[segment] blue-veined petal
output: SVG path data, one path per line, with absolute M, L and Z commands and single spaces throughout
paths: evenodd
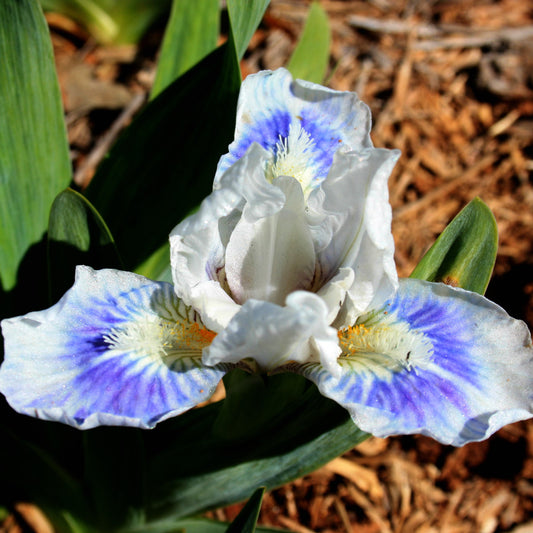
M 332 373 L 341 372 L 337 360 L 340 351 L 336 329 L 330 327 L 327 322 L 328 308 L 321 298 L 312 293 L 297 290 L 288 296 L 284 306 L 264 301 L 248 300 L 225 329 L 214 340 L 204 353 L 204 363 L 210 365 L 222 363 L 235 363 L 248 358 L 254 359 L 263 371 L 269 371 L 292 361 L 312 361 L 319 362 Z
M 209 345 L 215 335 L 204 327 L 195 313 L 178 300 L 170 284 L 154 282 L 135 274 L 113 270 L 94 271 L 88 267 L 77 267 L 75 284 L 56 305 L 49 309 L 2 321 L 2 329 L 5 341 L 5 360 L 0 369 L 0 390 L 14 409 L 21 413 L 49 420 L 60 421 L 82 429 L 103 425 L 123 425 L 147 428 L 166 418 L 177 415 L 210 397 L 225 371 L 221 368 L 206 368 L 201 363 L 202 349 Z
M 339 360 L 343 375 L 337 378 L 316 364 L 304 367 L 302 373 L 317 383 L 321 392 L 346 408 L 360 428 L 378 436 L 419 433 L 431 436 L 446 444 L 460 445 L 484 439 L 506 424 L 531 417 L 533 410 L 533 352 L 530 335 L 524 323 L 509 317 L 499 306 L 476 294 L 435 283 L 429 283 L 418 280 L 402 280 L 397 294 L 383 309 L 361 318 L 358 324 L 339 333 L 343 354 Z
M 283 170 L 285 156 L 293 151 L 305 160 L 305 180 L 316 186 L 325 178 L 332 163 L 334 154 L 338 151 L 359 150 L 371 146 L 370 135 L 370 112 L 354 93 L 335 91 L 319 85 L 299 80 L 293 81 L 289 72 L 283 68 L 273 72 L 265 71 L 247 77 L 242 84 L 239 100 L 234 141 L 229 147 L 229 153 L 221 158 L 215 179 L 216 184 L 224 171 L 243 156 L 252 143 L 258 143 L 275 156 L 275 164 L 281 162 L 279 170 L 273 172 L 273 176 L 286 175 L 296 176 Z

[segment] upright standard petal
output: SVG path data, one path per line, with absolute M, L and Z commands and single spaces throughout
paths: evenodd
M 288 294 L 296 290 L 311 287 L 315 272 L 316 261 L 314 247 L 305 215 L 305 204 L 301 188 L 293 177 L 279 177 L 274 180 L 274 184 L 282 190 L 286 199 L 282 209 L 270 216 L 257 219 L 246 215 L 247 208 L 233 230 L 226 249 L 226 273 L 228 285 L 235 300 L 240 304 L 249 299 L 258 299 L 282 305 Z
M 347 318 L 351 323 L 361 314 L 380 305 L 394 293 L 398 286 L 397 275 L 394 260 L 394 243 L 391 231 L 392 212 L 388 199 L 388 178 L 399 156 L 399 151 L 371 148 L 360 152 L 340 153 L 336 154 L 330 173 L 315 194 L 310 197 L 309 211 L 317 221 L 313 229 L 315 241 L 324 244 L 317 252 L 320 274 L 314 281 L 325 290 L 329 281 L 336 275 L 340 268 L 350 268 L 354 273 L 352 283 L 348 290 L 348 299 L 345 305 Z
M 370 140 L 370 111 L 353 93 L 334 91 L 314 84 L 293 80 L 285 69 L 272 72 L 264 72 L 248 77 L 243 84 L 239 100 L 235 139 L 219 162 L 213 192 L 197 213 L 176 227 L 170 235 L 173 278 L 177 295 L 198 311 L 207 327 L 227 337 L 226 329 L 243 322 L 255 324 L 249 317 L 252 307 L 258 315 L 284 311 L 291 295 L 298 290 L 316 294 L 328 308 L 324 324 L 344 325 L 369 309 L 371 305 L 384 302 L 398 286 L 393 257 L 393 241 L 390 233 L 391 211 L 388 202 L 387 179 L 398 154 L 394 151 L 374 149 Z M 274 362 L 286 359 L 286 350 L 276 343 L 277 351 L 265 350 L 253 356 L 264 368 L 273 368 L 265 359 L 266 352 Z M 240 353 L 256 354 L 255 337 L 249 335 L 241 338 Z M 275 333 L 290 345 L 302 343 L 281 327 Z M 220 360 L 210 356 L 206 360 L 235 361 L 235 354 L 219 349 Z M 335 320 L 341 309 L 344 322 Z M 259 301 L 266 305 L 247 305 L 251 301 Z M 338 365 L 328 364 L 335 373 Z M 222 346 L 222 336 L 215 345 Z
M 104 425 L 119 425 L 150 428 L 160 421 L 179 414 L 210 397 L 225 371 L 221 367 L 205 368 L 201 362 L 202 352 L 216 335 L 205 328 L 196 314 L 176 298 L 171 284 L 154 282 L 135 274 L 113 270 L 95 271 L 88 267 L 77 267 L 75 284 L 56 305 L 49 309 L 2 321 L 2 330 L 5 341 L 5 359 L 0 369 L 0 390 L 14 409 L 21 413 L 44 419 L 58 421 L 83 429 Z
M 468 442 L 483 440 L 506 424 L 531 417 L 533 413 L 533 352 L 530 335 L 524 323 L 509 317 L 499 306 L 476 294 L 439 284 L 412 280 L 402 280 L 397 294 L 380 310 L 360 318 L 356 324 L 339 332 L 342 354 L 339 360 L 342 372 L 338 378 L 316 364 L 303 366 L 302 373 L 315 382 L 323 394 L 333 399 L 348 410 L 359 428 L 378 436 L 419 433 L 430 436 L 444 443 L 459 446 Z

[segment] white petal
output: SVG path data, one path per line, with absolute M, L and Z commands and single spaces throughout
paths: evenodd
M 228 324 L 233 317 L 239 310 L 241 306 L 231 298 L 218 281 L 205 281 L 197 284 L 191 291 L 191 299 L 194 309 L 198 312 L 207 328 L 217 333 L 223 330 Z
M 317 214 L 321 211 L 325 214 L 322 231 L 332 235 L 330 243 L 318 254 L 322 275 L 325 283 L 340 267 L 350 267 L 354 272 L 354 282 L 349 290 L 350 304 L 355 313 L 360 314 L 391 296 L 397 287 L 397 276 L 394 263 L 394 244 L 391 232 L 391 209 L 388 200 L 387 180 L 400 152 L 374 148 L 358 153 L 337 154 L 327 179 L 321 184 L 322 196 L 318 195 L 312 207 Z
M 279 212 L 250 223 L 245 216 L 239 221 L 231 235 L 226 251 L 225 270 L 231 293 L 237 302 L 242 303 L 251 298 L 282 304 L 289 293 L 301 288 L 309 288 L 312 284 L 315 268 L 315 254 L 310 232 L 305 217 L 305 206 L 301 186 L 292 178 L 285 177 L 276 179 L 274 183 L 282 190 L 286 198 L 285 205 Z
M 280 210 L 285 199 L 283 192 L 277 187 L 267 182 L 264 177 L 264 165 L 269 155 L 258 145 L 252 145 L 245 156 L 226 172 L 221 182 L 221 186 L 205 199 L 196 213 L 188 217 L 171 231 L 170 238 L 172 274 L 176 293 L 185 303 L 199 310 L 203 320 L 215 331 L 220 331 L 229 321 L 238 309 L 226 291 L 224 267 L 225 259 L 225 248 L 233 230 L 241 217 L 243 208 L 247 205 L 248 217 L 263 216 Z
M 354 271 L 350 268 L 341 268 L 335 277 L 321 287 L 317 293 L 323 300 L 326 304 L 328 308 L 328 315 L 327 322 L 332 325 L 345 301 L 346 295 L 349 288 L 353 286 L 354 276 Z
M 204 363 L 211 366 L 220 363 L 237 362 L 247 358 L 253 358 L 264 371 L 272 370 L 290 361 L 307 362 L 320 362 L 332 372 L 341 371 L 336 359 L 340 352 L 336 330 L 327 325 L 327 309 L 323 301 L 315 294 L 301 291 L 290 294 L 284 307 L 268 302 L 249 300 L 244 304 L 225 330 L 220 333 L 204 354 Z
M 313 179 L 317 186 L 326 176 L 336 151 L 359 150 L 371 146 L 370 135 L 370 113 L 368 107 L 360 101 L 355 93 L 337 91 L 312 83 L 298 80 L 293 81 L 289 72 L 283 68 L 273 72 L 265 71 L 247 77 L 243 82 L 239 98 L 234 142 L 229 146 L 229 153 L 222 157 L 219 163 L 215 179 L 216 183 L 226 170 L 243 156 L 252 143 L 258 143 L 274 155 L 279 151 L 280 142 L 288 139 L 292 128 L 294 132 L 302 130 L 310 141 L 309 148 L 306 152 L 308 159 L 307 165 L 313 169 Z
M 247 205 L 248 217 L 259 218 L 272 214 L 282 208 L 285 199 L 283 193 L 265 177 L 265 169 L 272 157 L 268 152 L 257 143 L 252 143 L 242 158 L 222 175 L 220 181 L 215 183 L 214 189 L 231 189 L 245 200 Z

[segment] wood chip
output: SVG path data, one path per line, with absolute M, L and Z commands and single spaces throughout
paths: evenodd
M 372 500 L 376 501 L 382 499 L 384 494 L 383 489 L 375 472 L 367 468 L 361 466 L 343 457 L 339 457 L 328 463 L 323 468 L 335 473 L 351 481 L 364 492 L 368 494 Z

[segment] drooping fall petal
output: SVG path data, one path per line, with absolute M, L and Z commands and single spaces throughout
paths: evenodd
M 482 296 L 441 284 L 410 280 L 402 280 L 397 294 L 382 308 L 359 319 L 358 323 L 339 332 L 342 354 L 338 361 L 343 371 L 337 377 L 317 364 L 303 365 L 300 371 L 317 384 L 321 392 L 347 409 L 359 427 L 377 436 L 420 433 L 433 437 L 443 443 L 459 446 L 468 442 L 483 440 L 506 424 L 531 417 L 533 413 L 533 352 L 530 335 L 524 323 L 509 317 L 505 311 Z
M 121 425 L 148 428 L 165 419 L 180 414 L 210 397 L 226 370 L 220 367 L 206 368 L 201 365 L 202 350 L 210 344 L 215 335 L 202 324 L 197 314 L 177 299 L 171 284 L 154 282 L 135 274 L 113 270 L 94 271 L 88 267 L 77 267 L 75 284 L 56 305 L 49 309 L 2 321 L 2 330 L 5 341 L 5 359 L 0 369 L 0 390 L 14 409 L 21 413 L 45 419 L 58 421 L 83 429 L 104 425 Z

